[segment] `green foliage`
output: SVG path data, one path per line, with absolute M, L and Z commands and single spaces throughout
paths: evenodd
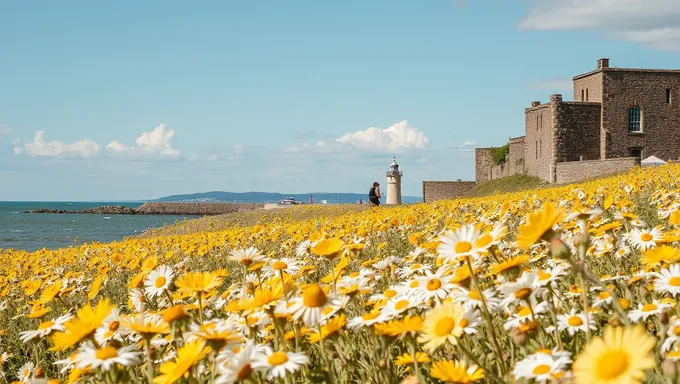
M 517 191 L 535 189 L 545 184 L 541 179 L 523 174 L 522 174 L 492 180 L 477 186 L 465 195 L 465 197 L 478 197 L 503 193 L 508 193 Z
M 509 144 L 505 144 L 504 146 L 500 147 L 491 147 L 490 149 L 492 158 L 495 164 L 498 165 L 505 163 L 507 155 L 508 155 L 509 151 Z

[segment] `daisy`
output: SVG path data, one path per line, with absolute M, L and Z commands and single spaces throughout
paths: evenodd
M 560 357 L 556 358 L 552 355 L 541 353 L 535 353 L 516 363 L 512 373 L 516 379 L 532 379 L 539 383 L 543 383 L 555 380 L 563 377 L 566 369 L 571 360 Z
M 537 281 L 539 285 L 543 287 L 547 287 L 553 283 L 558 281 L 560 277 L 567 275 L 566 271 L 568 267 L 563 264 L 558 264 L 554 266 L 555 267 L 539 270 L 537 272 Z
M 165 292 L 169 287 L 171 283 L 174 276 L 173 270 L 169 267 L 165 266 L 162 266 L 149 273 L 144 283 L 146 295 L 150 297 L 155 297 L 159 296 Z
M 384 318 L 389 320 L 399 316 L 404 313 L 408 310 L 415 307 L 419 306 L 420 302 L 411 296 L 404 295 L 400 295 L 391 299 L 381 308 L 381 312 Z
M 673 264 L 668 268 L 664 268 L 659 272 L 655 274 L 656 278 L 654 282 L 654 290 L 658 292 L 665 293 L 669 293 L 673 296 L 677 296 L 680 292 L 680 264 Z
M 448 262 L 451 263 L 457 262 L 465 257 L 471 257 L 476 259 L 480 256 L 486 253 L 488 246 L 484 247 L 478 247 L 476 243 L 480 235 L 480 231 L 472 225 L 468 225 L 460 228 L 454 231 L 448 231 L 438 238 L 440 243 L 437 249 L 438 255 Z
M 606 326 L 603 337 L 594 337 L 585 347 L 572 366 L 574 376 L 577 383 L 605 384 L 610 383 L 639 383 L 645 379 L 645 370 L 655 367 L 656 363 L 652 352 L 656 343 L 656 339 L 645 332 L 643 326 L 627 327 L 616 327 Z
M 144 293 L 141 289 L 134 288 L 129 291 L 129 299 L 132 306 L 136 312 L 140 313 L 144 311 L 146 300 Z
M 249 378 L 254 371 L 253 365 L 255 357 L 259 354 L 264 352 L 262 346 L 249 339 L 239 347 L 239 351 L 235 354 L 230 352 L 226 354 L 220 354 L 220 359 L 225 361 L 227 364 L 219 364 L 218 369 L 219 375 L 214 384 L 229 384 L 243 381 Z
M 78 368 L 91 368 L 93 369 L 100 368 L 104 371 L 107 371 L 116 364 L 124 366 L 130 366 L 138 363 L 142 354 L 136 350 L 136 346 L 132 345 L 122 347 L 118 349 L 108 346 L 98 349 L 90 347 L 84 347 L 76 357 L 75 362 Z
M 297 260 L 290 258 L 282 258 L 280 259 L 274 259 L 269 261 L 263 268 L 264 272 L 267 277 L 278 275 L 281 273 L 285 273 L 289 275 L 294 275 L 298 273 L 301 268 Z
M 457 303 L 446 303 L 438 306 L 427 315 L 423 324 L 422 334 L 418 337 L 418 342 L 425 344 L 423 347 L 426 351 L 432 352 L 442 345 L 447 342 L 454 345 L 457 344 L 457 339 L 464 334 L 464 328 L 468 325 L 464 316 L 465 310 L 463 306 Z
M 408 266 L 401 267 L 397 269 L 396 273 L 400 278 L 405 279 L 410 277 L 416 274 L 421 274 L 426 271 L 428 272 L 431 271 L 432 266 L 419 263 L 415 263 Z
M 477 333 L 477 329 L 481 324 L 482 321 L 480 316 L 480 312 L 473 308 L 474 309 L 465 309 L 463 316 L 458 325 L 462 327 L 465 334 L 472 334 Z
M 302 258 L 309 255 L 314 244 L 310 241 L 309 240 L 305 240 L 301 242 L 300 242 L 296 248 L 296 256 L 300 258 Z
M 444 382 L 457 383 L 473 383 L 485 378 L 484 370 L 473 364 L 469 364 L 464 361 L 458 361 L 446 360 L 444 361 L 438 361 L 433 363 L 430 372 L 431 377 L 438 379 Z
M 307 326 L 315 326 L 319 324 L 326 315 L 325 312 L 328 308 L 340 307 L 341 303 L 335 296 L 328 296 L 318 284 L 310 284 L 302 289 L 302 297 L 297 297 L 292 300 L 292 304 L 288 310 L 292 313 L 295 320 L 302 319 Z
M 242 264 L 247 267 L 256 262 L 260 262 L 264 260 L 264 256 L 261 251 L 254 247 L 248 247 L 250 248 L 236 250 L 232 250 L 230 254 L 229 260 L 238 262 Z
M 586 332 L 587 328 L 586 325 L 586 315 L 584 314 L 576 313 L 576 309 L 572 309 L 569 314 L 562 314 L 557 316 L 558 324 L 558 328 L 560 332 L 566 330 L 572 336 L 577 332 Z M 590 330 L 596 330 L 597 328 L 591 314 L 588 314 L 588 322 Z
M 30 382 L 32 376 L 33 376 L 35 365 L 31 362 L 26 362 L 17 372 L 17 376 L 20 380 L 22 382 L 26 383 Z
M 630 238 L 629 241 L 633 247 L 642 251 L 655 247 L 657 244 L 657 242 L 663 240 L 663 234 L 658 228 L 654 228 L 650 230 L 633 229 L 630 234 Z
M 253 368 L 261 368 L 267 371 L 267 379 L 272 380 L 276 378 L 282 378 L 286 377 L 287 373 L 293 373 L 300 370 L 301 366 L 309 363 L 309 359 L 304 352 L 284 352 L 280 351 L 274 352 L 269 346 L 265 346 L 263 351 L 257 354 L 252 365 Z
M 355 329 L 367 326 L 370 326 L 376 323 L 382 323 L 388 320 L 378 312 L 368 312 L 361 316 L 354 317 L 348 321 L 347 327 L 350 329 Z
M 373 264 L 371 266 L 377 270 L 382 271 L 389 269 L 392 265 L 394 265 L 398 264 L 400 260 L 398 257 L 394 256 L 389 256 Z
M 666 352 L 673 348 L 680 340 L 680 318 L 674 316 L 671 319 L 667 332 L 666 331 L 667 336 L 662 346 L 662 352 Z
M 25 343 L 36 338 L 41 338 L 46 336 L 50 334 L 55 331 L 64 331 L 64 323 L 70 320 L 73 316 L 69 313 L 68 313 L 50 321 L 41 322 L 36 330 L 20 332 L 19 337 L 22 342 Z
M 499 287 L 499 291 L 505 296 L 501 304 L 505 305 L 522 300 L 527 301 L 533 299 L 543 291 L 538 282 L 538 274 L 533 270 L 529 272 L 525 271 L 520 278 L 513 282 L 506 282 Z
M 370 279 L 360 276 L 343 276 L 337 284 L 337 289 L 340 294 L 350 296 L 354 296 L 358 294 L 366 294 L 371 293 L 373 289 L 373 285 Z
M 454 289 L 455 285 L 451 283 L 451 275 L 445 275 L 447 268 L 441 267 L 434 274 L 429 271 L 425 271 L 425 276 L 415 278 L 420 283 L 414 294 L 427 302 L 433 300 L 438 303 L 445 299 L 448 295 L 450 291 Z
M 481 295 L 479 290 L 474 289 L 468 290 L 462 287 L 457 287 L 456 291 L 453 292 L 454 301 L 462 303 L 466 309 L 476 308 L 479 309 L 483 309 L 482 295 Z M 500 300 L 493 288 L 489 288 L 483 293 L 487 308 L 491 312 L 495 312 L 500 307 Z
M 651 316 L 657 315 L 661 313 L 666 309 L 672 306 L 670 303 L 662 302 L 656 299 L 651 302 L 646 304 L 638 304 L 638 308 L 630 311 L 627 316 L 634 322 L 638 322 L 640 319 L 645 320 Z
M 157 376 L 153 379 L 153 384 L 172 384 L 181 378 L 209 352 L 209 350 L 201 340 L 184 344 L 177 352 L 177 355 L 174 361 L 165 361 L 159 368 L 161 375 Z
M 520 328 L 524 324 L 534 321 L 538 320 L 542 314 L 546 313 L 548 309 L 548 306 L 546 302 L 542 302 L 538 304 L 532 303 L 532 307 L 530 308 L 526 306 L 521 306 L 516 309 L 515 313 L 512 313 L 506 322 L 505 321 L 504 328 L 507 330 L 513 328 Z

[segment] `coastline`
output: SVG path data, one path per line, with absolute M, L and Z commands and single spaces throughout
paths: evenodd
M 147 202 L 136 208 L 127 207 L 118 205 L 107 205 L 79 210 L 73 210 L 42 208 L 23 211 L 23 213 L 34 214 L 86 214 L 141 215 L 178 215 L 207 216 L 255 210 L 260 209 L 265 209 L 266 204 L 238 203 L 202 202 Z

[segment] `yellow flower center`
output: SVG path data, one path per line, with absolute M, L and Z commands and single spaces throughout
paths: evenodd
M 366 321 L 369 321 L 374 319 L 378 317 L 379 313 L 369 313 L 362 315 L 362 319 Z
M 31 371 L 29 369 L 25 369 L 23 372 L 23 376 L 24 378 L 28 378 L 30 375 Z
M 283 270 L 287 268 L 288 268 L 288 266 L 285 262 L 279 261 L 277 261 L 272 264 L 272 268 L 275 270 Z
M 609 293 L 604 291 L 598 293 L 598 297 L 600 300 L 604 300 L 610 297 Z
M 679 325 L 675 327 L 674 326 L 673 332 L 676 336 L 680 336 L 680 325 Z
M 605 352 L 599 357 L 595 365 L 595 377 L 600 381 L 604 381 L 615 380 L 620 376 L 628 369 L 630 362 L 630 356 L 624 349 L 613 349 Z
M 459 324 L 461 328 L 464 328 L 468 326 L 469 324 L 469 320 L 467 318 L 463 318 L 462 320 L 461 318 L 460 324 Z
M 384 292 L 385 299 L 386 298 L 388 299 L 393 297 L 396 296 L 397 292 L 394 290 L 389 289 Z
M 307 307 L 312 308 L 321 307 L 326 304 L 327 300 L 327 296 L 321 287 L 318 284 L 308 285 L 304 291 L 303 296 L 303 304 Z
M 156 288 L 160 288 L 164 286 L 166 282 L 166 278 L 163 276 L 161 276 L 157 278 L 155 282 L 155 286 Z
M 402 310 L 408 307 L 409 303 L 409 301 L 407 300 L 399 300 L 395 305 L 395 309 L 398 310 Z
M 285 363 L 288 361 L 288 357 L 286 353 L 282 352 L 276 352 L 274 353 L 268 357 L 268 363 L 273 366 L 277 366 Z
M 623 309 L 628 309 L 630 305 L 630 301 L 628 299 L 624 298 L 620 298 L 619 301 L 620 304 Z
M 435 278 L 428 281 L 427 285 L 427 289 L 431 291 L 432 291 L 436 290 L 440 288 L 442 284 L 440 280 Z
M 652 235 L 648 233 L 645 233 L 641 235 L 641 240 L 645 242 L 652 240 Z
M 458 253 L 464 253 L 468 252 L 472 249 L 472 245 L 470 242 L 464 241 L 460 241 L 462 242 L 458 242 L 455 246 L 455 252 Z
M 668 284 L 675 287 L 680 286 L 680 277 L 671 277 Z
M 411 267 L 412 270 L 416 270 L 421 268 L 422 266 L 421 264 L 417 263 L 415 265 L 414 263 Z
M 469 298 L 473 300 L 481 301 L 481 295 L 479 290 L 471 290 L 469 293 Z
M 241 381 L 246 379 L 252 374 L 253 370 L 250 364 L 245 364 L 238 373 L 237 376 L 237 381 Z
M 41 322 L 38 328 L 38 330 L 43 330 L 48 329 L 55 325 L 56 324 L 52 321 Z
M 110 330 L 106 332 L 103 337 L 105 339 L 109 339 L 113 337 L 115 332 Z
M 437 322 L 434 329 L 434 334 L 439 337 L 445 336 L 451 333 L 455 325 L 453 318 L 449 317 L 444 317 Z
M 531 294 L 532 290 L 529 288 L 521 288 L 514 293 L 514 296 L 518 299 L 525 299 Z
M 645 312 L 651 312 L 657 310 L 657 305 L 653 303 L 648 303 L 642 307 L 642 311 Z
M 570 326 L 577 327 L 583 325 L 583 320 L 578 316 L 571 316 L 567 321 Z
M 529 316 L 531 313 L 531 309 L 527 307 L 523 307 L 519 312 L 518 315 L 524 317 Z
M 116 348 L 109 346 L 96 350 L 95 354 L 95 358 L 99 359 L 100 360 L 106 360 L 117 357 L 118 356 Z
M 535 375 L 541 375 L 550 372 L 551 368 L 549 365 L 542 364 L 535 367 L 532 372 Z
M 410 283 L 410 287 L 413 288 L 417 288 L 419 285 L 418 281 L 413 281 Z
M 549 279 L 553 276 L 549 273 L 541 270 L 539 270 L 537 274 L 538 274 L 539 281 L 544 281 Z
M 120 325 L 118 321 L 112 321 L 109 326 L 109 330 L 111 331 L 115 331 L 119 328 L 119 324 Z

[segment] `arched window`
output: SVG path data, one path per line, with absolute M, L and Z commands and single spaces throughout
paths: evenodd
M 639 107 L 635 106 L 629 109 L 628 114 L 628 118 L 629 132 L 642 132 L 642 126 L 641 111 Z

